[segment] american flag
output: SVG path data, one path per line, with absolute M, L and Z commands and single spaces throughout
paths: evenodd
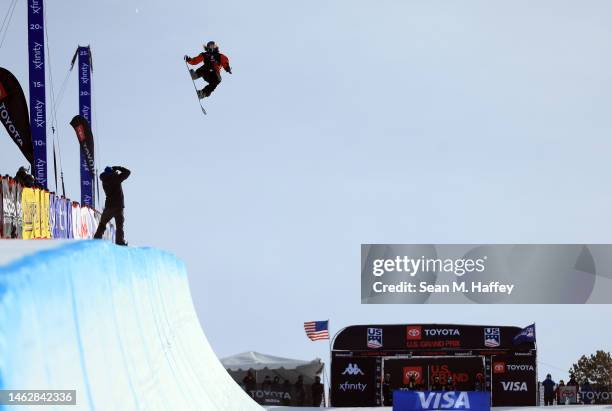
M 311 321 L 304 323 L 304 327 L 307 337 L 313 341 L 329 339 L 328 325 L 328 321 Z

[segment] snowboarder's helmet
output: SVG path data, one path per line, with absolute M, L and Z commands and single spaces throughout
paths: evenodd
M 218 45 L 213 41 L 209 41 L 204 47 L 206 50 L 210 51 L 214 51 L 218 49 Z
M 106 168 L 105 166 L 104 173 L 112 173 L 113 171 L 112 167 L 108 166 Z

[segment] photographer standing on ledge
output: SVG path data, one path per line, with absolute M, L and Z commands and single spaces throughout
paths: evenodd
M 101 239 L 105 231 L 107 223 L 114 217 L 116 226 L 116 245 L 128 246 L 124 238 L 124 197 L 121 184 L 129 177 L 131 172 L 126 168 L 119 166 L 110 167 L 108 165 L 100 176 L 106 197 L 105 205 L 98 227 L 94 236 L 95 239 Z

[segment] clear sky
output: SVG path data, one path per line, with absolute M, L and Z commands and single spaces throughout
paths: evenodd
M 612 57 L 612 4 L 608 1 L 452 1 L 266 0 L 260 1 L 46 0 L 52 74 L 57 94 L 77 44 L 91 44 L 94 62 L 94 131 L 99 165 L 125 165 L 134 172 L 125 185 L 127 239 L 134 245 L 151 245 L 170 250 L 187 262 L 195 305 L 209 340 L 220 357 L 249 350 L 297 358 L 328 357 L 326 342 L 310 343 L 302 331 L 302 321 L 330 319 L 333 332 L 355 323 L 442 322 L 524 325 L 537 322 L 540 374 L 551 371 L 557 379 L 582 354 L 601 349 L 612 350 L 611 306 L 506 306 L 360 305 L 360 243 L 611 243 Z M 230 58 L 233 69 L 206 104 L 210 115 L 202 116 L 181 56 L 198 54 L 204 41 L 213 39 Z M 73 71 L 57 111 L 63 168 L 69 196 L 79 199 L 77 140 L 68 123 L 78 110 L 77 77 Z M 20 0 L 0 52 L 0 63 L 27 85 L 26 1 Z M 0 131 L 0 172 L 12 174 L 25 162 L 5 131 Z M 8 0 L 0 3 L 0 17 L 5 16 Z

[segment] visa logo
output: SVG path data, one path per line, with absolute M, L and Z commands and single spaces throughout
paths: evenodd
M 443 409 L 470 409 L 469 397 L 467 392 L 451 392 L 442 393 L 438 392 L 417 392 L 422 409 L 434 410 Z
M 526 382 L 522 382 L 502 381 L 502 386 L 504 391 L 528 391 L 527 385 Z

